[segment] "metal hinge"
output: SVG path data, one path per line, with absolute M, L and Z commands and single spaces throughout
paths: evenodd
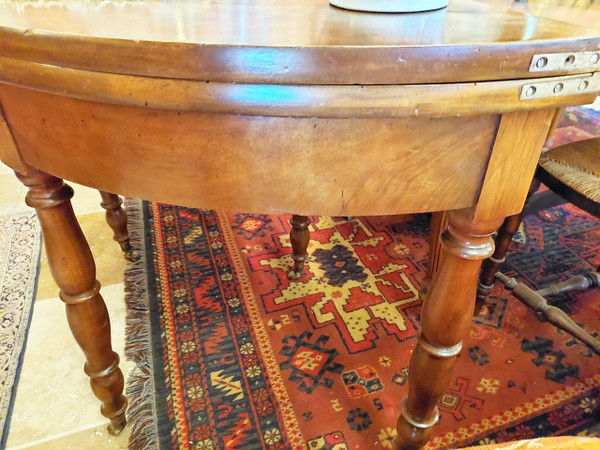
M 600 72 L 592 74 L 576 75 L 570 76 L 549 78 L 526 84 L 522 86 L 520 94 L 520 100 L 530 100 L 572 95 L 576 95 L 590 93 L 598 93 L 600 90 Z
M 587 51 L 585 52 L 561 53 L 538 54 L 533 56 L 529 70 L 531 72 L 545 72 L 568 71 L 577 70 L 600 69 L 600 51 Z

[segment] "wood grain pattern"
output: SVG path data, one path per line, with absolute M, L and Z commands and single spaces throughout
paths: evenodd
M 127 1 L 32 1 L 0 0 L 0 105 L 7 121 L 0 125 L 0 158 L 15 168 L 40 168 L 29 181 L 49 204 L 38 209 L 53 256 L 53 266 L 70 312 L 70 323 L 87 356 L 95 391 L 113 423 L 121 424 L 122 387 L 106 331 L 108 323 L 94 280 L 93 262 L 64 196 L 52 190 L 65 178 L 106 191 L 188 206 L 266 213 L 345 215 L 390 214 L 453 210 L 436 216 L 430 284 L 422 313 L 422 331 L 410 365 L 409 393 L 398 423 L 397 448 L 418 448 L 424 444 L 436 419 L 435 404 L 447 386 L 472 312 L 480 261 L 493 250 L 490 235 L 506 216 L 520 211 L 547 133 L 560 107 L 591 102 L 591 93 L 520 101 L 521 86 L 531 80 L 549 81 L 558 76 L 600 76 L 597 65 L 542 73 L 529 71 L 534 54 L 600 50 L 600 25 L 590 19 L 598 9 L 569 8 L 569 14 L 558 13 L 553 1 L 531 0 L 526 7 L 502 0 L 454 0 L 447 10 L 415 15 L 362 14 L 339 10 L 320 0 Z M 61 264 L 69 256 L 78 264 Z
M 169 203 L 247 212 L 339 215 L 384 214 L 442 210 L 472 206 L 476 198 L 498 121 L 497 115 L 436 119 L 302 119 L 201 114 L 118 106 L 63 98 L 1 85 L 0 90 L 17 143 L 27 155 L 27 163 L 67 179 L 111 192 Z M 31 124 L 35 124 L 37 133 L 29 133 Z
M 110 321 L 104 301 L 99 293 L 100 285 L 95 276 L 95 265 L 92 254 L 71 207 L 70 199 L 73 194 L 73 190 L 60 179 L 28 167 L 26 173 L 17 173 L 18 178 L 29 188 L 26 200 L 28 205 L 35 208 L 41 225 L 49 265 L 52 275 L 60 290 L 60 298 L 65 303 L 68 322 L 73 335 L 86 357 L 85 372 L 90 378 L 91 387 L 97 398 L 102 402 L 101 413 L 110 420 L 109 432 L 117 435 L 126 424 L 125 414 L 128 400 L 123 396 L 124 378 L 119 366 L 119 357 L 111 348 Z
M 570 1 L 556 0 L 528 0 L 525 2 L 510 2 L 509 8 L 514 11 L 523 12 L 534 16 L 548 18 L 571 24 L 576 24 L 588 27 L 600 28 L 600 5 L 597 1 L 591 0 L 574 0 Z
M 448 9 L 422 14 L 365 14 L 337 9 L 320 0 L 292 0 L 276 3 L 266 0 L 199 2 L 192 0 L 165 3 L 159 0 L 84 2 L 75 0 L 58 2 L 28 2 L 4 0 L 0 4 L 2 55 L 46 64 L 106 72 L 168 78 L 236 82 L 302 84 L 398 84 L 446 82 L 530 78 L 529 66 L 533 53 L 597 50 L 600 42 L 592 21 L 584 28 L 544 17 L 544 8 L 535 11 L 539 17 L 507 11 L 507 1 L 489 1 L 453 0 Z
M 521 211 L 527 195 L 543 145 L 547 138 L 555 116 L 561 111 L 557 109 L 547 109 L 535 111 L 505 114 L 500 122 L 495 142 L 479 196 L 477 209 L 474 213 L 476 218 L 480 220 L 494 219 L 500 216 L 507 216 L 515 214 Z
M 449 212 L 447 216 L 449 224 L 441 236 L 442 244 L 439 261 L 439 268 L 432 280 L 423 303 L 421 315 L 421 333 L 412 355 L 409 370 L 409 388 L 408 395 L 402 405 L 402 413 L 398 420 L 397 429 L 399 438 L 398 449 L 419 448 L 426 443 L 438 418 L 437 403 L 450 383 L 457 356 L 461 349 L 462 341 L 469 327 L 474 308 L 475 298 L 475 286 L 482 260 L 493 252 L 493 241 L 490 236 L 500 224 L 501 218 L 487 222 L 473 221 L 470 210 L 458 210 Z
M 428 253 L 427 272 L 422 284 L 422 293 L 426 295 L 430 282 L 434 277 L 439 268 L 440 258 L 442 248 L 440 238 L 442 233 L 448 226 L 447 212 L 442 211 L 432 213 L 432 216 L 430 225 L 429 248 Z
M 554 106 L 590 103 L 595 99 L 596 92 L 523 101 L 519 99 L 524 82 L 520 80 L 496 81 L 473 83 L 459 83 L 373 86 L 369 85 L 298 85 L 209 82 L 133 76 L 87 71 L 0 57 L 0 81 L 18 86 L 75 98 L 115 104 L 181 111 L 193 110 L 209 113 L 256 115 L 287 117 L 324 117 L 328 118 L 371 117 L 430 117 L 463 116 L 543 108 Z M 553 81 L 557 82 L 572 79 L 590 79 L 590 74 L 548 78 L 536 78 L 527 82 Z M 482 96 L 488 100 L 482 103 Z
M 22 172 L 26 170 L 11 132 L 4 116 L 0 102 L 0 160 L 15 170 Z

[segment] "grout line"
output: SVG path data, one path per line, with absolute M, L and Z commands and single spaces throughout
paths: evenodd
M 81 213 L 77 214 L 76 212 L 76 217 L 78 218 L 86 215 L 93 214 L 101 213 L 105 213 L 105 210 L 100 207 L 97 208 L 99 209 L 83 212 L 85 213 Z
M 57 434 L 44 438 L 40 439 L 16 446 L 12 447 L 7 447 L 7 450 L 19 450 L 33 447 L 33 446 L 53 441 L 63 437 L 83 431 L 96 428 L 101 426 L 105 426 L 109 423 L 105 420 L 90 424 L 76 428 Z

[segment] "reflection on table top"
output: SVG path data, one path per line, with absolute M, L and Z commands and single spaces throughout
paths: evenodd
M 536 16 L 549 18 L 567 23 L 582 25 L 593 28 L 600 28 L 600 2 L 596 0 L 524 0 L 522 1 L 510 1 L 510 8 L 515 11 L 524 12 Z
M 428 13 L 410 14 L 373 14 L 347 11 L 330 6 L 326 0 L 230 0 L 212 1 L 182 0 L 165 2 L 161 0 L 97 1 L 90 0 L 36 1 L 2 0 L 0 4 L 0 25 L 54 33 L 76 34 L 89 36 L 169 42 L 189 42 L 211 44 L 277 46 L 343 46 L 446 45 L 595 36 L 589 29 L 562 24 L 535 16 L 560 18 L 564 11 L 575 9 L 563 2 L 547 2 L 537 1 L 522 3 L 504 0 L 452 0 L 448 8 Z M 597 6 L 587 6 L 581 1 L 576 2 L 581 9 L 599 11 Z M 513 11 L 525 11 L 527 15 L 520 14 Z
M 582 25 L 582 18 L 571 24 L 553 19 L 566 7 L 555 2 L 518 4 L 507 0 L 452 0 L 447 9 L 417 14 L 375 14 L 346 11 L 330 6 L 326 0 L 180 0 L 108 1 L 100 0 L 32 1 L 0 0 L 0 57 L 59 67 L 67 67 L 101 72 L 208 81 L 298 84 L 410 84 L 529 78 L 539 75 L 530 73 L 529 66 L 533 53 L 597 51 L 600 46 L 600 29 Z M 562 70 L 544 76 L 585 73 L 590 71 Z

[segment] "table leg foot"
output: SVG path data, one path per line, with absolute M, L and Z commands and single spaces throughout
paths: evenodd
M 310 224 L 309 218 L 305 216 L 293 215 L 290 221 L 291 226 L 290 239 L 292 247 L 292 258 L 294 262 L 294 268 L 288 272 L 288 278 L 292 281 L 302 278 L 304 266 L 308 256 L 307 251 L 310 235 L 308 228 Z
M 294 270 L 290 270 L 287 274 L 289 280 L 291 281 L 295 281 L 301 278 L 303 274 L 302 272 L 298 272 Z
M 409 365 L 408 382 L 409 388 L 407 397 L 402 402 L 402 413 L 398 420 L 397 429 L 396 449 L 417 449 L 425 445 L 438 418 L 437 403 L 451 382 L 457 357 L 461 350 L 463 336 L 467 333 L 474 310 L 476 287 L 481 261 L 492 253 L 494 245 L 491 235 L 500 224 L 501 219 L 488 222 L 477 222 L 470 219 L 470 210 L 453 211 L 448 214 L 448 226 L 441 235 L 441 246 L 439 258 L 439 269 L 435 272 L 423 303 L 421 318 L 421 331 Z
M 113 231 L 114 235 L 113 238 L 120 246 L 126 259 L 133 262 L 138 260 L 141 256 L 136 251 L 132 249 L 130 242 L 127 223 L 127 215 L 122 205 L 122 200 L 118 195 L 103 191 L 99 191 L 102 198 L 101 206 L 106 210 L 106 221 Z
M 429 440 L 431 435 L 432 427 L 438 419 L 437 409 L 435 409 L 435 415 L 431 424 L 428 424 L 421 422 L 410 416 L 410 413 L 406 409 L 406 397 L 402 403 L 401 413 L 397 422 L 397 437 L 394 442 L 394 450 L 416 450 L 422 448 Z
M 398 422 L 397 426 L 398 438 L 393 442 L 393 450 L 417 450 L 422 448 L 429 440 L 431 434 L 430 430 L 415 427 L 405 422 Z M 410 441 L 410 445 L 406 443 Z
M 41 225 L 51 273 L 60 290 L 60 298 L 65 303 L 68 322 L 73 335 L 86 357 L 85 372 L 90 378 L 91 389 L 102 404 L 100 412 L 112 422 L 109 428 L 115 432 L 124 427 L 127 401 L 123 394 L 124 378 L 119 366 L 119 357 L 112 349 L 110 333 L 110 321 L 105 303 L 100 294 L 100 285 L 96 278 L 95 265 L 91 251 L 74 214 L 70 201 L 74 191 L 62 180 L 32 168 L 25 174 L 16 175 L 29 188 L 26 198 L 27 205 L 35 208 Z
M 125 413 L 123 410 L 123 414 L 113 419 L 109 424 L 107 428 L 108 433 L 113 436 L 118 436 L 123 430 L 127 424 Z

